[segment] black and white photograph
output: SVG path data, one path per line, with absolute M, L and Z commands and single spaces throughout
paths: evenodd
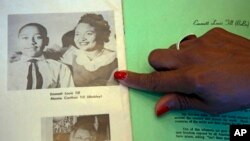
M 22 14 L 8 15 L 8 86 L 8 90 L 23 90 L 42 89 L 57 88 L 80 87 L 105 86 L 119 85 L 113 78 L 113 73 L 118 69 L 118 63 L 116 51 L 116 37 L 113 11 L 102 11 L 100 12 L 70 13 L 29 14 Z
M 13 141 L 17 140 L 28 141 L 131 141 L 132 139 L 128 88 L 121 85 L 114 77 L 115 72 L 127 69 L 126 56 L 122 2 L 121 0 L 76 0 L 72 1 L 68 0 L 37 0 L 33 1 L 27 0 L 18 1 L 14 0 L 4 0 L 0 2 L 0 49 L 1 64 L 0 67 L 1 72 L 0 99 L 1 110 L 0 117 L 0 124 L 2 128 L 0 130 L 0 141 Z
M 107 114 L 102 114 L 100 115 L 93 115 L 75 116 L 53 117 L 42 118 L 42 140 L 45 141 L 110 141 L 111 139 L 110 132 L 110 128 L 109 115 Z

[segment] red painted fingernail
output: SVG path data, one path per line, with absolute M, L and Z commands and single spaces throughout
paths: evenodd
M 169 107 L 164 105 L 165 106 L 162 106 L 157 109 L 156 110 L 156 114 L 158 117 L 167 112 L 170 110 Z
M 120 80 L 122 80 L 126 78 L 127 76 L 127 75 L 126 71 L 116 71 L 114 74 L 115 79 Z

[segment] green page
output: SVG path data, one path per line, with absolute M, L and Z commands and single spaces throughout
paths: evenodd
M 152 1 L 148 0 L 124 0 L 124 10 L 126 49 L 128 69 L 137 72 L 151 72 L 153 70 L 148 63 L 148 55 L 154 48 L 166 48 L 177 42 L 183 37 L 188 34 L 193 33 L 199 36 L 203 34 L 210 29 L 214 27 L 222 27 L 231 32 L 250 38 L 250 29 L 249 25 L 250 19 L 249 13 L 250 7 L 250 0 L 161 0 Z M 222 141 L 229 140 L 229 124 L 250 124 L 250 110 L 239 111 L 215 116 L 196 111 L 173 111 L 160 118 L 157 118 L 154 113 L 154 105 L 160 97 L 160 95 L 134 90 L 130 90 L 133 135 L 134 141 L 198 141 L 202 140 L 209 141 Z M 206 25 L 199 25 L 199 23 L 203 23 Z

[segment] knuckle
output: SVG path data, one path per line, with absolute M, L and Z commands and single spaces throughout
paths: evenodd
M 188 97 L 182 96 L 177 95 L 175 98 L 175 100 L 176 100 L 178 104 L 175 105 L 179 107 L 176 107 L 181 110 L 183 110 L 188 109 L 192 107 L 191 104 L 190 99 Z
M 146 79 L 147 83 L 146 81 L 146 87 L 153 91 L 158 91 L 162 88 L 159 87 L 161 86 L 160 84 L 162 83 L 160 78 L 161 78 L 161 73 L 159 72 L 152 72 L 151 74 L 146 76 L 147 77 Z
M 148 62 L 152 65 L 153 63 L 158 61 L 159 57 L 158 59 L 159 56 L 159 53 L 160 49 L 156 49 L 152 51 L 151 51 L 148 58 Z
M 222 28 L 220 27 L 216 27 L 212 29 L 209 31 L 217 33 L 220 32 L 224 32 L 226 31 Z
M 216 37 L 221 36 L 221 35 L 226 33 L 226 29 L 225 31 L 224 29 L 219 27 L 214 27 L 216 28 L 213 28 L 210 30 L 205 34 L 204 35 L 203 37 Z
M 190 84 L 188 86 L 191 92 L 192 91 L 194 93 L 195 93 L 199 94 L 204 92 L 205 88 L 205 85 L 206 77 L 203 73 L 199 73 L 195 72 L 192 70 L 188 71 L 184 74 L 185 79 L 187 82 L 187 84 Z

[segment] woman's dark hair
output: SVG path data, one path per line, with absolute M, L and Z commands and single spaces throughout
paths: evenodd
M 83 15 L 79 21 L 78 24 L 81 23 L 86 23 L 94 27 L 96 32 L 96 39 L 97 43 L 102 44 L 106 43 L 104 42 L 109 42 L 109 38 L 111 31 L 110 32 L 110 27 L 108 23 L 103 17 L 101 14 L 88 13 L 84 15 Z

